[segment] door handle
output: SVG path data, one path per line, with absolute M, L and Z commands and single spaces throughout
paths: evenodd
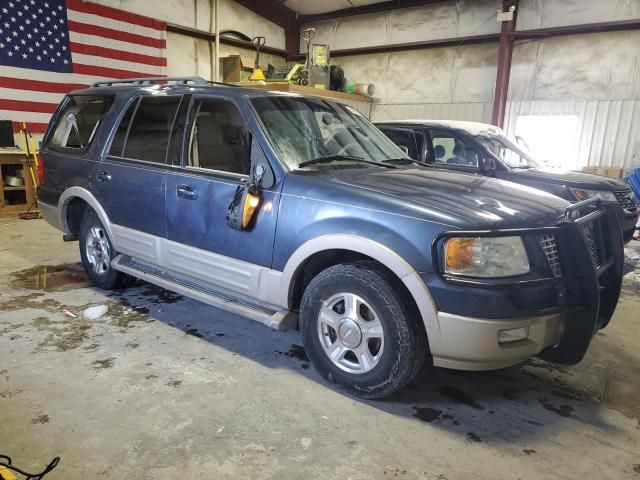
M 96 175 L 96 179 L 101 182 L 110 181 L 112 178 L 111 173 L 107 171 L 101 171 Z
M 198 198 L 198 194 L 197 190 L 192 187 L 184 184 L 177 187 L 177 194 L 179 197 L 191 200 L 195 200 Z

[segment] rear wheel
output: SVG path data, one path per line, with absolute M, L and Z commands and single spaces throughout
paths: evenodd
M 81 258 L 85 271 L 94 284 L 100 288 L 105 289 L 114 289 L 123 288 L 129 284 L 132 279 L 130 276 L 115 270 L 111 266 L 111 262 L 118 254 L 113 248 L 112 244 L 102 223 L 94 210 L 88 208 L 85 212 L 82 219 L 80 230 L 80 239 L 79 243 Z
M 331 267 L 318 274 L 309 284 L 304 293 L 300 309 L 300 317 L 306 351 L 315 368 L 329 381 L 356 395 L 366 398 L 381 398 L 394 392 L 409 382 L 420 369 L 426 356 L 426 338 L 419 338 L 424 334 L 422 330 L 415 327 L 412 311 L 394 286 L 394 278 L 373 262 L 360 262 L 353 264 L 344 264 Z

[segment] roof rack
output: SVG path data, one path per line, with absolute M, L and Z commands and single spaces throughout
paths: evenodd
M 92 84 L 92 87 L 96 87 L 128 84 L 139 85 L 145 85 L 159 83 L 167 83 L 171 82 L 183 84 L 187 84 L 191 83 L 198 85 L 206 86 L 209 82 L 200 77 L 193 76 L 191 77 L 153 77 L 135 78 L 120 80 L 111 80 L 99 81 Z

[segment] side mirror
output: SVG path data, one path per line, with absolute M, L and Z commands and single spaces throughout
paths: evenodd
M 257 164 L 254 168 L 246 184 L 238 186 L 231 202 L 228 208 L 226 218 L 228 226 L 239 231 L 250 229 L 252 221 L 260 205 L 262 200 L 259 187 L 260 181 L 265 172 L 265 167 L 261 164 Z

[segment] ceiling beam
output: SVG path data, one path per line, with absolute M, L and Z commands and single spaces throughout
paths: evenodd
M 392 1 L 385 1 L 367 5 L 358 6 L 327 12 L 317 14 L 303 15 L 299 17 L 300 23 L 306 23 L 318 21 L 365 14 L 376 13 L 399 9 L 438 3 L 442 3 L 450 0 L 394 0 Z

